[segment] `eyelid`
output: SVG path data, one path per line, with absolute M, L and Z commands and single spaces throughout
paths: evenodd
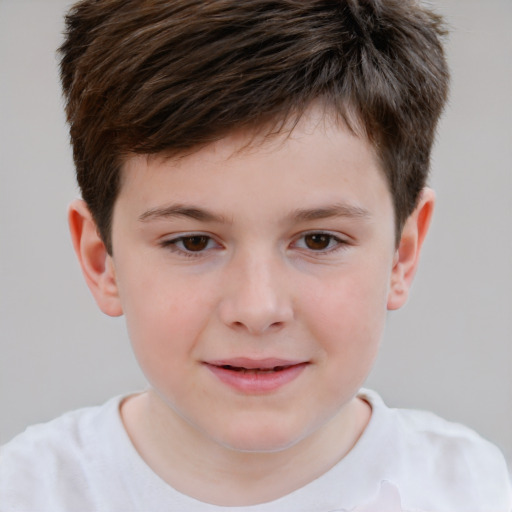
M 316 250 L 306 247 L 297 247 L 301 250 L 306 251 L 311 254 L 316 255 L 330 254 L 345 248 L 351 244 L 348 237 L 343 236 L 338 233 L 334 233 L 330 231 L 326 230 L 316 230 L 312 229 L 301 233 L 297 236 L 294 239 L 292 246 L 296 246 L 298 241 L 305 238 L 309 235 L 322 235 L 332 238 L 330 239 L 336 243 L 333 247 L 328 247 L 325 249 L 320 250 Z
M 172 252 L 188 257 L 199 257 L 203 256 L 210 251 L 219 249 L 223 247 L 216 239 L 215 237 L 208 233 L 202 232 L 184 232 L 186 233 L 181 233 L 170 236 L 163 237 L 159 242 L 160 246 Z M 186 238 L 203 237 L 208 238 L 208 243 L 206 248 L 201 250 L 195 251 L 188 250 L 184 247 L 180 247 L 178 244 Z M 212 241 L 215 245 L 215 247 L 208 247 Z

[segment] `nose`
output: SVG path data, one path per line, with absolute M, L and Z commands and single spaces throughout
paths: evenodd
M 241 256 L 234 259 L 226 270 L 222 286 L 222 296 L 219 306 L 219 314 L 222 322 L 233 329 L 245 331 L 253 335 L 262 334 L 282 328 L 293 318 L 293 304 L 286 281 L 284 266 L 280 260 L 269 256 L 252 254 L 245 257 Z

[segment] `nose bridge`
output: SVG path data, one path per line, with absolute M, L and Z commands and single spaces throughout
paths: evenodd
M 285 325 L 293 315 L 292 302 L 286 282 L 286 266 L 276 251 L 260 248 L 259 250 L 241 251 L 234 256 L 227 271 L 225 287 L 220 307 L 222 320 L 232 328 L 244 329 L 253 334 L 263 333 L 270 328 L 276 329 Z

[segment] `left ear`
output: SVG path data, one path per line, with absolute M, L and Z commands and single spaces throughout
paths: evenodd
M 421 193 L 418 203 L 415 209 L 406 221 L 402 231 L 400 241 L 394 257 L 391 276 L 390 289 L 388 294 L 387 309 L 392 310 L 398 309 L 406 303 L 411 285 L 418 265 L 421 248 L 429 227 L 433 212 L 435 200 L 435 195 L 433 190 L 429 188 L 424 188 Z

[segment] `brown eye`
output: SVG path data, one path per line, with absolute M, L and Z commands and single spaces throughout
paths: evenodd
M 181 237 L 181 241 L 183 246 L 186 250 L 193 252 L 201 251 L 207 248 L 210 238 L 207 236 L 200 235 L 196 236 Z
M 309 249 L 318 251 L 327 249 L 330 245 L 333 238 L 332 236 L 327 234 L 318 233 L 316 234 L 311 234 L 305 235 L 304 240 L 306 247 Z

